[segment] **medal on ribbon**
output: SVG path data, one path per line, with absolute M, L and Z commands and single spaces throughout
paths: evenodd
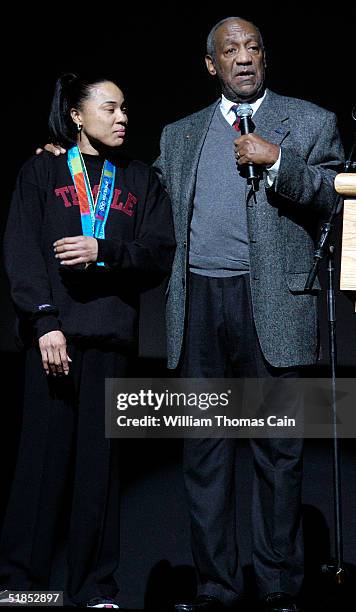
M 75 146 L 68 151 L 67 158 L 68 165 L 78 197 L 82 228 L 83 235 L 101 239 L 105 237 L 105 227 L 113 197 L 115 181 L 115 166 L 108 160 L 104 161 L 99 187 L 96 198 L 94 199 L 87 172 L 84 160 L 78 146 Z M 104 262 L 97 262 L 97 266 L 104 266 Z

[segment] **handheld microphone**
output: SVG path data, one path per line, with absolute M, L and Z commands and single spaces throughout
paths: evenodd
M 246 103 L 242 103 L 237 109 L 236 114 L 240 119 L 239 128 L 242 136 L 248 134 L 252 132 L 251 127 L 251 122 L 250 117 L 252 116 L 253 110 L 250 104 Z M 258 181 L 259 175 L 256 166 L 250 161 L 247 165 L 247 181 L 252 187 L 253 191 L 258 191 Z

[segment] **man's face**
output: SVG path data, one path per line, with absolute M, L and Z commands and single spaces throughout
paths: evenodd
M 215 59 L 208 55 L 205 57 L 208 70 L 211 75 L 217 75 L 221 83 L 223 93 L 228 99 L 238 102 L 246 102 L 253 101 L 259 96 L 263 89 L 265 73 L 265 59 L 259 33 L 253 25 L 246 21 L 232 19 L 219 27 L 215 34 Z

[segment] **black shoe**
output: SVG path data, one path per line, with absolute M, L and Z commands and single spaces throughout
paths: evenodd
M 267 595 L 264 601 L 264 612 L 301 612 L 295 600 L 291 595 L 285 593 L 277 592 L 275 593 L 271 593 Z
M 228 608 L 222 604 L 219 599 L 213 596 L 205 595 L 199 595 L 193 602 L 187 603 L 179 603 L 175 604 L 174 608 L 175 612 L 224 612 Z

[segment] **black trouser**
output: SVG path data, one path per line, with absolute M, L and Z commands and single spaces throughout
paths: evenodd
M 119 560 L 119 494 L 117 441 L 105 438 L 104 397 L 106 377 L 124 377 L 127 372 L 127 357 L 119 353 L 69 345 L 68 353 L 72 360 L 69 376 L 60 378 L 46 377 L 38 349 L 30 349 L 26 355 L 25 390 L 22 431 L 15 475 L 4 522 L 0 548 L 0 584 L 4 588 L 23 590 L 48 589 L 53 556 L 56 548 L 63 509 L 63 501 L 69 489 L 71 501 L 68 519 L 69 536 L 68 545 L 68 598 L 76 604 L 97 596 L 115 596 L 118 590 L 113 575 Z
M 295 594 L 299 591 L 303 577 L 303 546 L 301 524 L 301 486 L 303 441 L 299 439 L 261 439 L 250 440 L 254 462 L 254 473 L 252 511 L 252 529 L 253 563 L 260 595 L 279 591 Z M 186 439 L 184 454 L 184 474 L 191 520 L 193 555 L 199 578 L 199 594 L 214 595 L 226 604 L 231 605 L 242 591 L 241 569 L 238 562 L 238 553 L 235 535 L 235 459 L 236 439 Z M 212 278 L 190 274 L 189 310 L 181 374 L 186 377 L 218 378 L 223 377 L 293 377 L 298 375 L 297 370 L 273 368 L 264 360 L 254 328 L 248 275 L 225 278 Z M 296 413 L 300 407 L 301 397 L 297 394 L 288 397 L 289 409 Z M 276 385 L 274 402 L 287 401 L 281 395 L 281 385 Z

